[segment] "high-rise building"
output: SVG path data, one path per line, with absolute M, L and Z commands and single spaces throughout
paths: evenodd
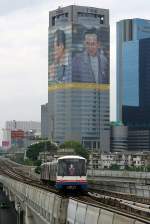
M 150 20 L 138 19 L 130 19 L 126 20 L 123 20 L 117 23 L 117 120 L 121 120 L 124 125 L 128 126 L 128 151 L 142 151 L 149 150 L 150 134 L 150 97 L 149 99 L 150 91 L 150 32 Z
M 128 19 L 117 22 L 117 120 L 121 120 L 125 124 L 129 126 L 144 126 L 144 123 L 150 127 L 150 119 L 149 115 L 150 107 L 150 101 L 149 97 L 150 89 L 150 78 L 149 74 L 150 70 L 150 24 L 150 20 L 138 19 Z
M 48 133 L 49 135 L 48 129 L 49 131 L 49 124 L 48 120 L 49 122 L 48 117 L 48 103 L 47 103 L 43 105 L 41 105 L 41 137 L 43 138 L 47 138 L 49 137 Z
M 110 144 L 109 141 L 110 137 L 109 118 L 109 11 L 105 9 L 77 6 L 73 5 L 55 10 L 49 13 L 49 38 L 48 71 L 48 106 L 50 126 L 50 131 L 49 135 L 53 141 L 61 143 L 68 140 L 80 141 L 87 148 L 92 149 L 92 148 L 103 151 L 109 151 Z
M 135 127 L 150 128 L 150 92 L 150 38 L 145 38 L 147 39 L 142 39 L 138 41 L 130 41 L 125 43 L 124 46 L 124 64 L 123 71 L 124 75 L 123 80 L 124 85 L 123 90 L 123 98 L 122 117 L 124 124 L 128 125 L 130 127 Z

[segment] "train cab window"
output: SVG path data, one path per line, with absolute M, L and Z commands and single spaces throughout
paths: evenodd
M 58 167 L 58 176 L 85 176 L 86 174 L 85 160 L 81 159 L 67 159 L 63 160 L 59 160 Z

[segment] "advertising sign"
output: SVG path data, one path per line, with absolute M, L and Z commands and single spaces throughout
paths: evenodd
M 65 83 L 88 83 L 105 84 L 109 84 L 109 28 L 103 27 L 92 26 L 76 25 L 75 24 L 62 29 L 56 27 L 49 31 L 49 62 L 48 75 L 49 86 L 54 84 Z
M 24 137 L 24 131 L 20 130 L 14 130 L 12 131 L 11 132 L 11 139 L 23 139 Z

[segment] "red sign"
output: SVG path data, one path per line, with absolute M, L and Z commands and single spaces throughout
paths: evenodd
M 11 131 L 11 139 L 23 139 L 24 137 L 24 131 L 20 130 L 16 130 L 14 131 L 15 130 Z

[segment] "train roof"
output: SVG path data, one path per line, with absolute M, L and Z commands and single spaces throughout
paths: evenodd
M 65 156 L 58 158 L 58 160 L 65 159 L 82 159 L 86 160 L 84 157 L 72 155 L 67 155 L 69 156 Z
M 57 164 L 57 160 L 49 162 L 45 162 L 40 165 L 42 166 L 44 165 Z
M 84 157 L 72 155 L 67 155 L 69 156 L 64 156 L 60 157 L 56 160 L 49 162 L 42 163 L 41 166 L 45 165 L 56 164 L 57 164 L 58 160 L 65 159 L 82 159 L 86 160 Z

